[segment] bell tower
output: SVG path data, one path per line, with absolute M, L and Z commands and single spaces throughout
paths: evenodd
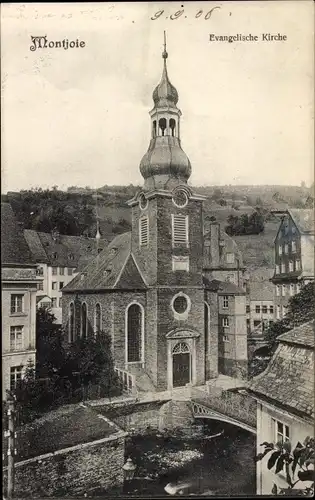
M 180 127 L 181 110 L 177 107 L 179 93 L 169 80 L 167 65 L 166 37 L 164 32 L 163 68 L 161 80 L 153 92 L 154 108 L 150 111 L 151 135 L 148 149 L 140 163 L 140 171 L 144 179 L 143 189 L 128 203 L 132 208 L 132 237 L 131 250 L 149 288 L 147 292 L 147 317 L 150 340 L 145 351 L 150 361 L 146 367 L 155 383 L 161 390 L 186 382 L 199 383 L 204 381 L 204 299 L 203 276 L 203 196 L 194 193 L 187 183 L 191 173 L 191 163 L 181 146 Z M 185 359 L 184 380 L 180 379 L 182 371 L 180 359 Z M 178 378 L 173 380 L 173 371 L 177 373 Z

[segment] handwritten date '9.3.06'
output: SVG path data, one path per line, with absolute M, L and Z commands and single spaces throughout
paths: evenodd
M 216 9 L 220 9 L 222 7 L 218 6 L 216 6 L 211 9 L 205 12 L 201 9 L 200 9 L 195 13 L 194 17 L 197 18 L 204 18 L 204 20 L 209 20 Z M 185 11 L 182 5 L 180 10 L 177 11 L 169 16 L 169 20 L 174 20 L 178 19 L 182 16 L 184 16 L 184 18 L 187 18 L 186 14 L 185 16 Z M 158 10 L 151 18 L 151 20 L 156 20 L 160 18 L 165 12 L 164 10 Z M 168 19 L 168 16 L 166 16 L 165 19 Z

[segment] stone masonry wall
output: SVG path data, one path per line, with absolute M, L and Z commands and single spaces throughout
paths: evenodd
M 107 489 L 122 486 L 123 482 L 124 448 L 124 436 L 118 437 L 114 436 L 100 442 L 83 447 L 79 446 L 74 449 L 64 450 L 16 464 L 15 489 L 15 497 L 30 498 L 60 496 L 82 496 L 86 493 L 97 488 Z M 3 484 L 7 484 L 7 472 L 5 469 L 3 477 Z

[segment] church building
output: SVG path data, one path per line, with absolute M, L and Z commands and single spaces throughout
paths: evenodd
M 234 241 L 221 230 L 219 223 L 204 217 L 203 203 L 206 198 L 195 192 L 187 183 L 191 173 L 191 164 L 181 145 L 181 111 L 177 106 L 179 93 L 169 80 L 167 68 L 168 53 L 164 44 L 162 78 L 153 93 L 154 106 L 150 113 L 151 138 L 148 149 L 140 163 L 140 171 L 144 180 L 143 188 L 128 203 L 131 211 L 132 225 L 131 231 L 117 236 L 101 253 L 62 290 L 63 321 L 70 343 L 78 336 L 86 337 L 105 331 L 111 334 L 115 366 L 135 375 L 139 390 L 162 391 L 189 384 L 200 385 L 221 373 L 235 377 L 247 377 L 247 365 L 246 300 L 243 279 L 244 268 L 241 255 Z

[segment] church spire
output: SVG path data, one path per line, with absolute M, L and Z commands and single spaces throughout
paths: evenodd
M 163 63 L 163 68 L 161 80 L 155 89 L 153 93 L 154 108 L 150 111 L 152 131 L 152 136 L 149 147 L 140 164 L 140 171 L 145 180 L 144 187 L 148 189 L 156 188 L 171 189 L 180 184 L 186 184 L 191 172 L 191 167 L 189 159 L 181 147 L 180 136 L 180 123 L 181 111 L 177 108 L 178 97 L 178 93 L 175 87 L 171 83 L 168 76 L 166 61 L 168 57 L 168 53 L 166 49 L 166 34 L 164 30 L 164 49 L 162 53 Z

